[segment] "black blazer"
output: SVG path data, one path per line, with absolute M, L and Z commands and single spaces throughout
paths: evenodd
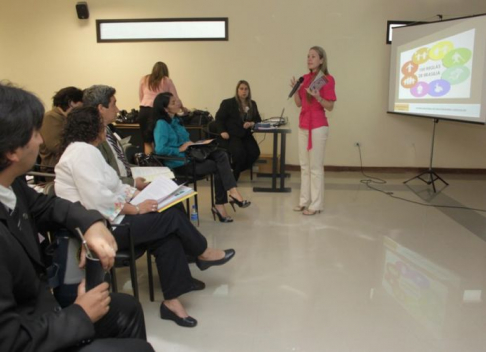
M 78 227 L 84 232 L 95 222 L 104 219 L 98 212 L 85 210 L 79 203 L 73 203 L 56 197 L 40 194 L 26 185 L 25 181 L 18 179 L 11 185 L 17 197 L 17 205 L 11 217 L 4 205 L 0 204 L 0 351 L 52 351 L 82 344 L 84 340 L 94 338 L 95 328 L 87 315 L 78 304 L 61 310 L 47 284 L 45 269 L 39 246 L 38 230 L 52 228 L 61 225 L 71 230 Z
M 239 107 L 236 98 L 231 98 L 229 99 L 223 100 L 217 113 L 215 118 L 218 124 L 219 133 L 226 132 L 229 134 L 230 138 L 234 137 L 243 138 L 247 136 L 251 135 L 251 129 L 243 129 L 243 122 L 240 116 Z M 252 106 L 253 112 L 250 117 L 249 121 L 257 123 L 262 121 L 258 109 L 257 104 L 252 99 Z

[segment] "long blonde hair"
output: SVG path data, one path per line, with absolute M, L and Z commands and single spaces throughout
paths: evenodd
M 317 52 L 321 60 L 322 59 L 323 59 L 323 63 L 320 65 L 319 69 L 325 76 L 329 75 L 328 67 L 328 63 L 326 51 L 321 47 L 319 46 L 314 46 L 309 49 L 309 50 L 313 50 Z
M 308 51 L 313 50 L 318 53 L 319 57 L 323 60 L 323 62 L 320 66 L 319 69 L 323 74 L 325 76 L 329 75 L 328 67 L 328 63 L 326 51 L 323 48 L 319 46 L 314 46 L 309 49 L 310 50 Z M 310 102 L 312 98 L 312 94 L 311 96 L 307 91 L 306 93 L 306 98 L 308 102 Z
M 169 77 L 169 73 L 167 65 L 163 62 L 156 62 L 153 67 L 152 72 L 151 74 L 146 76 L 147 81 L 148 79 L 148 84 L 149 90 L 153 91 L 157 90 L 157 89 L 160 84 L 161 80 L 165 77 Z

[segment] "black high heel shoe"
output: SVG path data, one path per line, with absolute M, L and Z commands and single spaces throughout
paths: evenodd
M 174 321 L 177 325 L 185 327 L 195 327 L 197 324 L 197 320 L 189 316 L 184 318 L 179 317 L 178 315 L 173 312 L 162 302 L 160 306 L 160 315 L 161 319 Z
M 235 208 L 234 204 L 238 205 L 239 208 L 246 208 L 250 206 L 251 204 L 251 202 L 246 200 L 240 201 L 233 197 L 234 196 L 229 195 L 229 196 L 232 200 L 229 201 L 229 202 L 232 207 L 234 211 L 236 211 Z
M 228 217 L 223 217 L 219 211 L 214 207 L 212 207 L 211 210 L 213 214 L 213 219 L 216 220 L 216 214 L 220 222 L 226 223 L 230 223 L 234 221 L 233 220 L 231 217 L 227 216 Z
M 196 264 L 201 271 L 203 271 L 211 267 L 212 266 L 217 266 L 222 265 L 226 263 L 233 258 L 235 254 L 235 250 L 233 249 L 228 249 L 223 251 L 225 253 L 224 257 L 218 260 L 208 261 L 199 259 L 199 257 L 196 261 Z

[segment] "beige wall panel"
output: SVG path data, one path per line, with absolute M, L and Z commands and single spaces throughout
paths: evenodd
M 84 88 L 93 84 L 107 84 L 116 87 L 120 109 L 138 108 L 138 80 L 159 60 L 166 62 L 181 97 L 188 107 L 206 108 L 214 114 L 222 99 L 232 96 L 238 79 L 247 79 L 251 84 L 253 96 L 265 118 L 278 115 L 285 106 L 291 129 L 296 130 L 299 110 L 286 97 L 289 91 L 289 78 L 305 74 L 307 49 L 314 45 L 322 45 L 328 51 L 330 72 L 336 77 L 338 101 L 329 117 L 331 128 L 326 155 L 326 165 L 359 166 L 359 157 L 355 142 L 361 142 L 365 166 L 423 167 L 428 165 L 432 127 L 432 120 L 391 115 L 386 114 L 390 46 L 385 45 L 386 20 L 430 20 L 439 13 L 449 18 L 486 12 L 486 2 L 482 0 L 408 0 L 343 0 L 339 1 L 321 0 L 248 0 L 244 1 L 212 0 L 181 0 L 177 1 L 155 0 L 106 0 L 88 1 L 90 20 L 77 20 L 75 8 L 76 0 L 2 0 L 0 7 L 0 78 L 6 78 L 36 93 L 49 108 L 54 91 L 65 86 L 74 85 Z M 96 43 L 95 19 L 136 18 L 167 18 L 171 17 L 229 17 L 229 42 L 165 42 L 100 44 Z M 437 127 L 434 166 L 453 168 L 486 168 L 486 127 L 441 121 Z M 297 132 L 289 136 L 287 164 L 298 164 Z M 269 135 L 262 144 L 263 152 L 270 152 L 271 139 Z

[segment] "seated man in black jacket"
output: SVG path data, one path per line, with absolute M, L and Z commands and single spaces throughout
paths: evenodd
M 31 168 L 36 160 L 42 139 L 39 132 L 44 112 L 43 104 L 32 94 L 9 85 L 0 84 L 0 276 L 2 283 L 0 287 L 0 351 L 80 351 L 84 352 L 105 351 L 154 351 L 146 341 L 143 313 L 139 304 L 131 296 L 120 294 L 109 294 L 108 284 L 104 283 L 85 293 L 84 280 L 78 288 L 78 296 L 74 304 L 64 309 L 59 307 L 46 282 L 46 272 L 40 249 L 38 230 L 54 229 L 60 226 L 73 230 L 80 227 L 89 246 L 98 256 L 106 270 L 113 265 L 116 248 L 116 241 L 104 225 L 102 215 L 95 211 L 87 211 L 78 203 L 73 203 L 56 197 L 39 194 L 27 186 L 21 176 Z

